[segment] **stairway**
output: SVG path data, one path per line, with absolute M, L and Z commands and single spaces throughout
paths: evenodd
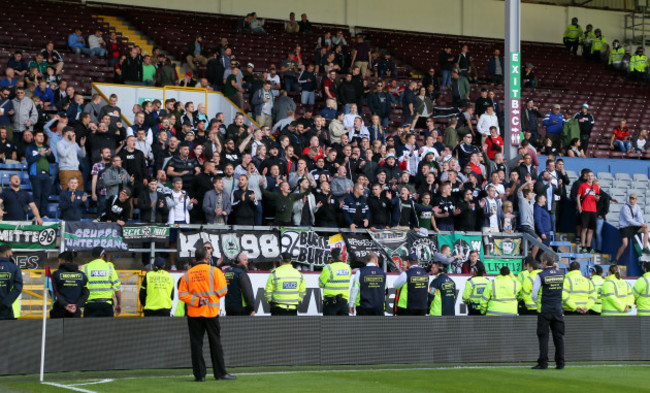
M 142 55 L 148 54 L 150 55 L 153 51 L 153 45 L 149 39 L 143 34 L 133 27 L 130 23 L 119 17 L 104 15 L 93 15 L 94 18 L 102 21 L 112 27 L 130 42 L 142 48 Z

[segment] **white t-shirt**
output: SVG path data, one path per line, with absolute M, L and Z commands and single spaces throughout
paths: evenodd
M 498 228 L 497 204 L 496 200 L 491 200 L 488 198 L 486 198 L 486 202 L 488 205 L 488 211 L 490 212 L 489 221 L 489 226 L 492 228 Z
M 184 203 L 183 198 L 186 197 L 186 193 L 183 189 L 179 192 L 172 191 L 172 197 L 175 202 L 177 202 L 175 206 L 172 207 L 174 217 L 179 221 L 185 218 L 185 209 L 186 203 Z M 189 203 L 189 201 L 186 202 Z
M 273 77 L 269 74 L 267 75 L 267 79 L 269 82 L 270 80 L 272 85 L 280 84 L 280 78 L 278 74 L 275 75 L 275 77 Z M 271 90 L 274 97 L 277 97 L 279 94 L 279 90 L 277 89 L 273 89 Z

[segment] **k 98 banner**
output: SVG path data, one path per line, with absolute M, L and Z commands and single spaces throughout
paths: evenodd
M 239 253 L 245 253 L 252 262 L 271 262 L 277 260 L 281 254 L 280 237 L 279 231 L 275 230 L 271 231 L 246 231 L 238 230 L 234 232 L 225 231 L 183 232 L 179 232 L 177 242 L 179 257 L 184 258 L 194 257 L 196 249 L 202 247 L 205 243 L 210 242 L 214 248 L 213 256 L 219 258 L 223 258 L 230 261 L 235 259 Z

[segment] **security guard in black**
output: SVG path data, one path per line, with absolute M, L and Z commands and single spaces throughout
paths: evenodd
M 0 320 L 15 319 L 13 309 L 13 305 L 20 295 L 23 287 L 23 282 L 21 269 L 15 264 L 11 258 L 12 254 L 11 248 L 7 245 L 2 245 L 0 248 Z
M 50 314 L 50 318 L 79 318 L 81 315 L 81 309 L 85 304 L 89 296 L 89 290 L 87 286 L 88 280 L 85 274 L 79 270 L 78 265 L 72 262 L 73 256 L 70 250 L 62 253 L 58 255 L 59 264 L 59 269 L 52 274 L 53 287 L 56 295 Z
M 240 254 L 237 258 L 237 263 L 222 267 L 223 272 L 228 286 L 228 292 L 225 297 L 225 303 L 226 315 L 231 316 L 237 315 L 244 316 L 254 316 L 255 301 L 251 281 L 247 272 L 248 262 L 248 257 L 244 254 Z
M 562 294 L 564 278 L 564 274 L 554 267 L 554 260 L 552 255 L 544 253 L 541 258 L 543 271 L 539 273 L 535 280 L 532 290 L 532 298 L 538 305 L 538 313 L 537 333 L 539 344 L 539 355 L 536 366 L 532 369 L 548 369 L 548 351 L 549 329 L 551 330 L 555 347 L 555 360 L 557 369 L 563 369 L 565 365 L 564 356 L 564 338 L 565 328 L 563 311 L 562 306 Z

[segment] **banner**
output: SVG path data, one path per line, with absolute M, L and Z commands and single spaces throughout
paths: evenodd
M 517 275 L 521 271 L 522 265 L 522 259 L 519 258 L 515 259 L 489 258 L 483 260 L 486 269 L 486 273 L 489 274 L 496 275 L 500 274 L 501 267 L 506 266 L 509 268 L 512 274 Z
M 17 266 L 18 265 L 22 270 L 27 270 L 42 269 L 46 266 L 47 254 L 45 251 L 36 251 L 27 253 L 19 252 L 14 252 L 12 258 Z
M 202 247 L 206 242 L 210 242 L 214 248 L 213 252 L 213 256 L 219 258 L 223 258 L 230 261 L 235 259 L 239 253 L 244 252 L 252 262 L 271 262 L 276 261 L 280 256 L 281 251 L 280 234 L 278 230 L 266 231 L 238 230 L 236 232 L 222 231 L 186 232 L 179 231 L 177 245 L 179 258 L 190 258 L 194 256 L 196 249 Z
M 88 251 L 98 246 L 102 247 L 107 251 L 124 251 L 128 249 L 127 245 L 122 238 L 122 227 L 115 223 L 93 222 L 66 222 L 64 238 L 65 250 L 72 251 Z
M 343 260 L 347 260 L 347 251 L 345 242 L 343 238 L 340 234 L 322 236 L 311 230 L 300 228 L 281 228 L 281 243 L 282 253 L 286 252 L 292 255 L 292 261 L 305 264 L 312 264 L 318 266 L 323 266 L 329 261 L 332 249 L 337 248 L 341 249 L 341 255 Z
M 483 236 L 484 254 L 487 256 L 521 256 L 521 238 L 518 238 L 496 234 L 488 234 Z
M 345 233 L 343 236 L 345 240 L 346 244 L 348 258 L 348 262 L 352 265 L 353 262 L 364 263 L 365 265 L 367 254 L 374 253 L 380 257 L 380 266 L 384 266 L 382 264 L 385 254 L 379 245 L 375 241 L 364 234 L 359 234 Z
M 170 226 L 151 225 L 143 224 L 141 225 L 125 225 L 122 229 L 122 234 L 124 242 L 135 242 L 139 243 L 157 241 L 168 241 L 170 234 Z
M 420 267 L 428 271 L 433 261 L 433 256 L 438 250 L 437 235 L 426 237 L 420 236 L 417 232 L 410 230 L 383 230 L 369 233 L 371 237 L 381 249 L 384 255 L 387 257 L 389 270 L 396 272 L 400 270 L 399 267 L 406 268 L 407 257 L 412 253 L 418 256 Z
M 459 255 L 460 259 L 453 263 L 448 272 L 458 274 L 462 272 L 462 264 L 468 260 L 470 251 L 478 251 L 480 260 L 484 259 L 482 236 L 478 235 L 468 235 L 457 233 L 450 233 L 452 234 L 441 235 L 443 234 L 438 235 L 438 245 L 441 249 L 445 245 L 450 246 L 453 255 Z
M 13 224 L 10 222 L 4 222 L 0 224 L 0 244 L 7 244 L 16 249 L 52 249 L 56 247 L 57 232 L 59 228 L 57 223 L 48 226 L 32 225 L 30 224 L 26 225 L 19 223 Z

